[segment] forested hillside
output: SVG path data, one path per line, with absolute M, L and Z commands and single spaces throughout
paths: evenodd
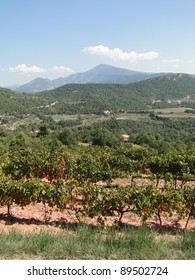
M 4 88 L 0 88 L 0 129 L 2 140 L 5 140 L 8 135 L 16 135 L 19 133 L 27 133 L 27 135 L 36 136 L 40 128 L 40 125 L 45 125 L 50 132 L 55 133 L 56 137 L 62 139 L 61 130 L 68 129 L 67 133 L 72 135 L 68 141 L 62 140 L 62 143 L 81 142 L 90 144 L 99 142 L 103 145 L 115 145 L 120 142 L 123 134 L 128 134 L 128 141 L 135 144 L 144 145 L 163 151 L 171 148 L 173 142 L 179 143 L 175 146 L 187 145 L 193 143 L 195 130 L 194 126 L 195 92 L 195 79 L 188 75 L 180 74 L 175 74 L 126 85 L 100 84 L 70 84 L 50 91 L 33 94 L 18 93 Z M 98 137 L 105 140 L 97 140 Z
M 0 95 L 1 101 L 0 110 L 1 114 L 6 113 L 12 114 L 19 113 L 35 113 L 37 112 L 45 114 L 101 114 L 106 110 L 114 112 L 133 112 L 137 111 L 163 107 L 170 107 L 170 103 L 174 106 L 185 104 L 185 106 L 189 106 L 194 108 L 195 94 L 195 79 L 187 75 L 181 74 L 175 74 L 156 78 L 132 84 L 125 85 L 101 84 L 71 84 L 52 90 L 32 95 L 26 94 L 21 94 L 4 89 L 0 89 Z

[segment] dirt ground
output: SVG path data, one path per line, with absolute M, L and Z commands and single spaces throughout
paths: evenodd
M 77 224 L 78 222 L 73 212 L 66 210 L 62 212 L 47 207 L 40 203 L 34 205 L 33 204 L 26 206 L 22 209 L 19 205 L 11 205 L 11 216 L 7 215 L 7 206 L 0 206 L 0 232 L 8 232 L 11 230 L 17 230 L 24 233 L 37 232 L 41 230 L 50 230 L 55 233 L 59 232 L 66 229 L 70 225 Z M 169 217 L 165 216 L 161 218 L 163 223 L 162 227 L 159 227 L 159 223 L 156 217 L 151 218 L 147 222 L 148 227 L 155 227 L 161 230 L 169 231 L 174 232 L 185 228 L 186 220 L 178 220 L 176 216 Z M 122 220 L 123 224 L 128 225 L 135 227 L 141 226 L 141 220 L 134 214 L 130 213 L 126 213 Z M 131 184 L 131 179 L 116 179 L 112 184 L 122 185 L 125 187 Z M 96 218 L 91 219 L 86 217 L 81 220 L 81 222 L 87 224 L 91 224 L 95 226 L 99 225 Z M 117 217 L 108 217 L 106 224 L 110 226 L 116 225 Z M 195 219 L 191 218 L 188 224 L 188 230 L 195 230 Z M 141 185 L 144 184 L 144 179 L 137 179 L 136 183 Z M 146 178 L 145 183 L 149 182 Z
M 11 230 L 16 230 L 25 233 L 38 232 L 44 230 L 50 230 L 55 233 L 57 233 L 67 228 L 67 226 L 74 224 L 79 222 L 74 215 L 74 214 L 67 210 L 64 210 L 63 212 L 52 210 L 48 207 L 47 209 L 43 204 L 40 203 L 35 205 L 28 205 L 23 209 L 17 205 L 12 205 L 11 210 L 11 215 L 12 216 L 8 217 L 7 212 L 7 206 L 0 207 L 0 232 L 8 232 Z M 162 229 L 169 231 L 175 231 L 179 230 L 184 229 L 186 221 L 182 220 L 178 222 L 176 217 L 163 217 L 163 224 Z M 135 215 L 128 213 L 127 212 L 122 220 L 123 224 L 129 225 L 135 227 L 139 227 L 141 223 L 140 219 Z M 80 222 L 87 224 L 98 225 L 96 217 L 95 219 L 88 218 L 83 218 Z M 155 217 L 148 220 L 146 224 L 150 227 L 159 227 L 158 221 Z M 106 223 L 110 226 L 116 225 L 116 217 L 109 217 Z M 195 219 L 190 219 L 188 226 L 188 230 L 195 229 Z

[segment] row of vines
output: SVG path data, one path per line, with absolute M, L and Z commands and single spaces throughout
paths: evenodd
M 180 219 L 186 219 L 185 227 L 187 228 L 190 218 L 194 218 L 195 214 L 195 155 L 194 151 L 190 151 L 177 154 L 173 153 L 159 155 L 144 149 L 134 149 L 130 147 L 118 148 L 118 149 L 94 147 L 84 147 L 76 151 L 71 151 L 63 149 L 50 152 L 46 149 L 41 151 L 27 148 L 14 150 L 11 150 L 2 155 L 0 159 L 0 206 L 7 205 L 9 215 L 12 204 L 16 204 L 23 207 L 32 203 L 42 203 L 51 207 L 62 211 L 68 209 L 74 212 L 78 219 L 85 216 L 93 218 L 96 217 L 99 222 L 104 223 L 108 216 L 115 216 L 121 225 L 124 213 L 130 212 L 139 216 L 144 224 L 148 219 L 155 216 L 162 226 L 162 215 L 176 215 Z M 113 185 L 112 180 L 115 178 L 131 178 L 131 183 L 127 186 Z M 136 183 L 135 177 L 148 178 L 147 183 L 143 183 L 141 186 Z M 99 184 L 100 181 L 105 184 Z

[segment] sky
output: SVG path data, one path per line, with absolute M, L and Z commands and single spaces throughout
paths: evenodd
M 64 77 L 73 73 L 84 72 L 100 64 L 106 64 L 137 71 L 150 72 L 164 72 L 187 73 L 195 74 L 195 0 L 189 0 L 0 0 L 0 8 L 1 12 L 0 21 L 0 86 L 4 87 L 16 84 L 23 84 L 39 77 L 53 79 Z

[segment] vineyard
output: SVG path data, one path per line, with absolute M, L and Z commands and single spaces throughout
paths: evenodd
M 95 218 L 101 225 L 105 224 L 108 217 L 114 217 L 118 225 L 122 225 L 123 219 L 125 213 L 132 213 L 141 219 L 143 224 L 147 223 L 148 218 L 156 217 L 156 222 L 161 226 L 163 225 L 162 216 L 176 216 L 178 220 L 185 219 L 185 228 L 187 228 L 190 220 L 195 218 L 195 154 L 193 150 L 181 153 L 172 153 L 159 155 L 154 152 L 150 152 L 145 149 L 137 149 L 130 147 L 124 147 L 115 149 L 106 147 L 90 147 L 83 147 L 72 152 L 65 148 L 56 149 L 55 151 L 48 151 L 48 149 L 38 150 L 30 148 L 10 149 L 1 156 L 0 183 L 0 202 L 1 208 L 7 206 L 7 216 L 12 215 L 12 206 L 17 205 L 23 208 L 29 205 L 34 205 L 41 203 L 56 211 L 62 211 L 66 210 L 71 211 L 78 222 L 84 217 Z M 125 186 L 112 181 L 117 178 L 129 178 L 129 184 Z M 138 177 L 143 182 L 138 184 Z

